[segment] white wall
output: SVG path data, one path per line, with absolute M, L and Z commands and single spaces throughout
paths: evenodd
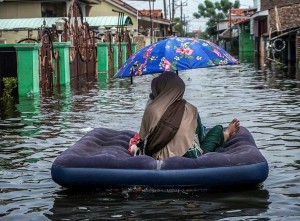
M 253 0 L 253 5 L 255 9 L 256 7 L 258 12 L 259 11 L 261 10 L 261 0 Z

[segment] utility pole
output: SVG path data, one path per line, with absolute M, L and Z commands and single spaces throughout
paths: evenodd
M 164 18 L 167 19 L 167 14 L 166 1 L 168 0 L 163 0 L 164 12 Z
M 171 21 L 172 23 L 172 19 L 171 6 L 171 0 L 169 0 L 169 6 L 168 4 L 169 12 L 169 18 Z
M 153 20 L 152 15 L 151 4 L 151 0 L 149 0 L 149 3 L 150 17 L 151 26 L 150 31 L 150 42 L 152 45 L 153 41 Z
M 182 1 L 181 0 L 180 11 L 180 20 L 182 21 L 183 7 Z
M 174 21 L 175 7 L 175 0 L 172 0 L 172 17 L 171 21 Z
M 219 44 L 219 18 L 217 18 L 217 41 L 216 42 L 218 46 Z
M 187 2 L 182 3 L 182 0 L 180 4 L 181 5 L 177 5 L 175 6 L 180 7 L 180 20 L 183 21 L 183 17 L 182 19 L 183 13 L 183 6 L 187 6 Z
M 185 31 L 184 35 L 186 38 L 187 34 L 187 22 L 185 14 L 184 17 L 184 23 L 183 21 L 184 27 L 184 33 Z
M 176 5 L 176 7 L 180 7 L 180 21 L 183 31 L 184 32 L 184 28 L 183 23 L 184 25 L 183 16 L 183 6 L 187 6 L 187 3 L 186 2 L 182 3 L 182 0 L 181 1 L 180 5 Z M 180 33 L 183 34 L 184 34 L 184 33 Z
M 192 20 L 188 20 L 189 16 L 184 15 L 184 19 L 183 23 L 184 25 L 184 29 L 183 29 L 185 32 L 185 36 L 187 36 L 188 30 L 188 23 Z
M 231 27 L 232 25 L 231 22 L 232 24 L 231 19 L 231 7 L 229 10 L 229 22 L 230 28 L 229 26 L 230 34 L 230 51 L 232 54 L 232 30 Z

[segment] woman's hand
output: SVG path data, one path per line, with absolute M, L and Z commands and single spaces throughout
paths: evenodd
M 130 139 L 129 144 L 128 151 L 129 151 L 131 155 L 135 156 L 138 150 L 137 144 L 138 144 L 140 140 L 139 138 L 139 134 L 137 133 L 136 133 L 133 138 Z

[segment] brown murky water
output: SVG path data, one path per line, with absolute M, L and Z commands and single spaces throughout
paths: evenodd
M 185 98 L 198 107 L 203 121 L 207 126 L 217 124 L 226 125 L 234 117 L 238 117 L 243 125 L 251 131 L 259 148 L 268 161 L 270 168 L 270 175 L 261 188 L 248 190 L 211 192 L 196 190 L 181 190 L 137 189 L 133 188 L 107 191 L 93 190 L 72 191 L 63 189 L 52 181 L 50 171 L 52 163 L 59 154 L 90 130 L 97 127 L 138 130 L 145 103 L 147 99 L 153 75 L 135 77 L 133 86 L 129 84 L 129 79 L 117 81 L 111 84 L 99 82 L 76 91 L 65 88 L 51 97 L 20 97 L 17 103 L 0 103 L 0 220 L 283 220 L 300 220 L 300 76 L 283 70 L 256 70 L 252 65 L 242 64 L 241 65 L 221 68 L 192 70 L 180 73 L 187 85 Z

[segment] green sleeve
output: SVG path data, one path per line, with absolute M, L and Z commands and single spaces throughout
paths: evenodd
M 200 144 L 203 140 L 205 135 L 205 133 L 204 126 L 202 125 L 200 116 L 198 113 L 197 120 L 197 127 L 196 132 L 198 136 Z

